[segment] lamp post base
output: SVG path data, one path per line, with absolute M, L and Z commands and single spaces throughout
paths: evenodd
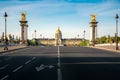
M 117 48 L 116 46 L 116 50 L 119 50 L 118 46 Z
M 5 45 L 4 50 L 8 50 L 8 47 L 6 46 Z

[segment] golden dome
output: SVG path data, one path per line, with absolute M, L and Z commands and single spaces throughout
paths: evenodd
M 61 34 L 60 27 L 58 27 L 57 31 L 56 29 L 56 34 L 60 34 L 59 33 Z

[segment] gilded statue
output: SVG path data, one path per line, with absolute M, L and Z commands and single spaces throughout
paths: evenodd
M 21 14 L 22 18 L 21 20 L 24 21 L 26 20 L 26 16 L 25 13 L 23 13 Z
M 96 22 L 96 15 L 94 14 L 90 16 L 92 16 L 92 22 Z

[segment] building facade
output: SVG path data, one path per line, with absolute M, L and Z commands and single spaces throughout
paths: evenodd
M 84 41 L 82 40 L 84 39 L 76 38 L 64 38 L 63 40 L 62 35 L 62 33 L 60 29 L 60 27 L 58 27 L 55 33 L 55 38 L 42 38 L 36 39 L 36 40 L 39 45 L 50 46 L 80 46 L 80 42 Z M 35 42 L 35 39 L 34 40 Z

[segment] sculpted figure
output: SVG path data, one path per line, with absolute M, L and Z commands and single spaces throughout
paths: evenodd
M 25 13 L 23 13 L 21 15 L 22 17 L 22 21 L 25 21 L 26 20 L 26 16 Z
M 92 17 L 92 22 L 95 22 L 96 20 L 96 15 L 95 14 L 91 15 Z

